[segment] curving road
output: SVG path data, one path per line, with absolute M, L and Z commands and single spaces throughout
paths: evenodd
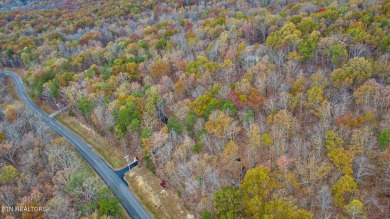
M 124 181 L 85 143 L 78 137 L 44 112 L 30 99 L 25 90 L 22 80 L 14 73 L 10 71 L 0 69 L 0 73 L 9 76 L 13 80 L 17 92 L 20 98 L 35 115 L 43 121 L 51 128 L 66 139 L 95 170 L 105 182 L 113 191 L 115 195 L 120 201 L 128 213 L 132 218 L 147 219 L 151 218 L 149 215 L 130 191 Z

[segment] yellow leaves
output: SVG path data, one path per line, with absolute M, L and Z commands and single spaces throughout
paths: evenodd
M 17 117 L 17 113 L 16 110 L 13 105 L 7 105 L 4 111 L 5 116 L 7 121 L 9 122 L 13 122 L 15 121 Z
M 354 156 L 353 152 L 346 150 L 345 149 L 341 147 L 342 148 L 335 148 L 330 151 L 327 155 L 330 160 L 331 158 L 331 160 L 337 168 L 341 168 L 343 173 L 346 174 L 352 174 L 352 164 L 354 157 Z
M 297 28 L 301 31 L 303 35 L 306 35 L 311 34 L 311 33 L 319 28 L 319 24 L 316 22 L 310 17 L 304 17 L 301 21 L 297 26 Z
M 325 137 L 325 141 L 328 151 L 332 150 L 333 148 L 340 147 L 344 144 L 344 142 L 342 138 L 340 138 L 338 134 L 332 130 L 330 130 L 326 132 Z
M 349 28 L 357 28 L 363 30 L 365 29 L 365 26 L 362 22 L 358 21 L 360 22 L 356 22 L 350 25 Z
M 210 93 L 206 93 L 208 94 L 204 94 L 198 97 L 195 101 L 190 104 L 191 107 L 198 116 L 202 115 L 205 111 L 205 108 L 208 103 L 212 100 L 214 99 Z
M 258 219 L 262 218 L 263 214 L 263 209 L 265 204 L 262 198 L 258 196 L 255 196 L 255 197 L 248 201 L 246 205 L 246 210 L 252 215 L 254 219 Z
M 238 54 L 242 54 L 245 50 L 247 47 L 248 46 L 244 43 L 240 43 L 237 48 L 237 52 Z
M 303 78 L 299 78 L 292 84 L 291 89 L 291 94 L 294 96 L 300 93 L 301 93 L 305 92 L 306 88 L 306 83 L 307 83 L 305 78 L 301 77 Z
M 149 154 L 149 152 L 153 146 L 153 143 L 151 139 L 149 138 L 143 138 L 141 139 L 143 148 L 144 154 Z
M 237 144 L 233 141 L 229 141 L 225 147 L 225 148 L 223 152 L 223 157 L 227 158 L 230 162 L 231 160 L 229 159 L 235 157 L 238 153 L 239 152 L 239 148 Z
M 369 101 L 372 96 L 373 95 L 375 91 L 375 87 L 371 85 L 369 85 L 363 84 L 365 85 L 361 85 L 354 93 L 354 96 L 357 104 L 363 104 Z
M 308 36 L 311 37 L 320 37 L 321 36 L 321 32 L 317 30 L 315 30 Z
M 251 148 L 255 148 L 260 146 L 261 142 L 260 131 L 260 127 L 256 124 L 252 124 L 248 133 L 247 136 L 249 140 L 249 144 Z
M 238 92 L 245 95 L 249 94 L 250 90 L 251 92 L 253 88 L 251 86 L 251 82 L 247 79 L 245 78 L 243 79 L 237 83 L 236 84 L 236 88 Z
M 238 215 L 241 209 L 241 195 L 240 191 L 236 189 L 232 186 L 224 186 L 223 188 L 215 192 L 213 197 L 214 207 L 217 212 L 217 218 L 223 218 L 230 219 L 237 218 Z
M 327 77 L 324 75 L 320 73 L 316 73 L 312 75 L 311 74 L 310 80 L 313 86 L 315 86 L 323 88 L 327 85 L 328 85 L 329 81 Z
M 0 134 L 0 143 L 5 140 L 5 136 L 1 131 Z
M 185 90 L 185 83 L 183 79 L 180 79 L 174 86 L 174 93 L 177 98 L 180 99 L 184 96 L 186 88 Z
M 191 150 L 191 149 L 194 145 L 194 143 L 192 139 L 187 136 L 185 142 L 184 140 L 183 144 L 177 146 L 177 149 L 175 151 L 173 155 L 178 159 L 181 160 L 185 159 Z
M 332 72 L 332 78 L 334 82 L 334 86 L 336 87 L 349 86 L 353 86 L 358 85 L 364 82 L 369 78 L 371 77 L 373 69 L 371 61 L 364 59 L 366 58 L 360 57 L 356 57 L 351 59 L 341 68 L 337 69 L 336 70 Z
M 351 200 L 353 201 L 348 202 L 350 203 L 345 207 L 346 212 L 353 218 L 357 216 L 360 218 L 367 218 L 367 216 L 365 212 L 364 205 L 362 202 L 356 199 Z
M 369 143 L 371 135 L 372 136 L 374 136 L 373 132 L 370 128 L 366 127 L 360 127 L 362 128 L 353 129 L 350 143 L 349 147 L 351 151 L 352 150 L 354 154 L 362 154 L 364 150 L 367 146 Z
M 234 67 L 234 64 L 232 60 L 230 59 L 225 59 L 222 65 L 223 68 L 230 68 Z
M 138 66 L 137 64 L 133 62 L 129 62 L 126 66 L 126 70 L 129 74 L 133 74 L 137 72 L 138 72 Z
M 149 25 L 145 27 L 144 30 L 146 32 L 148 32 L 152 31 L 152 27 Z
M 254 168 L 249 170 L 246 174 L 240 186 L 240 188 L 243 194 L 243 201 L 246 207 L 248 212 L 252 215 L 256 215 L 256 212 L 261 213 L 259 208 L 263 203 L 269 193 L 269 191 L 273 189 L 276 185 L 272 178 L 269 176 L 270 172 L 268 168 L 261 166 Z
M 277 198 L 274 193 L 272 200 L 270 196 L 271 191 L 275 189 L 277 183 L 270 176 L 270 171 L 267 167 L 260 166 L 249 170 L 246 174 L 240 186 L 240 191 L 241 189 L 243 199 L 243 203 L 245 206 L 245 210 L 248 216 L 258 219 L 263 218 L 278 218 L 282 219 L 287 218 L 306 218 L 313 218 L 313 215 L 309 212 L 303 209 L 300 209 L 292 203 L 291 199 L 285 198 Z
M 347 198 L 357 190 L 357 185 L 354 179 L 351 175 L 344 175 L 333 185 L 332 192 L 335 204 L 340 207 L 343 207 L 344 205 L 344 200 Z
M 229 37 L 229 32 L 227 31 L 223 31 L 220 36 L 219 39 L 219 41 L 220 45 L 224 45 L 227 41 Z
M 233 119 L 225 114 L 224 112 L 220 111 L 214 111 L 210 116 L 209 120 L 206 122 L 205 127 L 205 128 L 208 132 L 213 134 L 217 136 L 218 137 L 223 137 L 227 136 L 228 133 L 227 133 L 231 123 L 233 122 Z
M 309 180 L 314 183 L 322 181 L 332 173 L 333 170 L 334 172 L 334 168 L 332 164 L 326 161 L 325 162 L 321 162 L 315 156 L 311 156 L 313 157 L 309 158 L 309 165 L 308 163 L 309 170 L 311 173 L 309 176 L 308 180 Z
M 317 105 L 324 100 L 323 93 L 323 89 L 320 87 L 315 86 L 309 90 L 308 91 L 308 104 L 311 106 L 315 106 Z
M 288 44 L 298 45 L 301 40 L 300 37 L 302 35 L 301 31 L 297 30 L 295 24 L 291 22 L 287 22 L 279 31 L 274 32 L 270 34 L 266 41 L 266 45 L 269 46 L 275 47 L 277 49 L 281 49 L 286 46 L 290 45 Z
M 377 121 L 375 116 L 372 112 L 368 111 L 366 113 L 365 111 L 364 121 L 369 124 L 370 124 L 374 127 L 378 126 L 377 125 Z
M 293 51 L 289 53 L 288 54 L 287 56 L 288 60 L 294 61 L 298 61 L 302 59 L 302 57 L 297 51 Z
M 355 153 L 359 151 L 357 150 L 347 150 L 342 146 L 344 146 L 344 142 L 333 130 L 329 130 L 325 135 L 325 141 L 328 153 L 327 156 L 333 163 L 337 168 L 341 168 L 343 173 L 346 174 L 352 174 L 352 164 L 354 157 Z
M 267 117 L 266 121 L 271 124 L 281 129 L 287 133 L 289 134 L 293 134 L 295 131 L 298 124 L 298 120 L 288 111 L 284 109 L 279 111 L 278 111 L 276 115 L 273 116 L 272 114 Z
M 20 174 L 17 169 L 13 166 L 11 165 L 7 165 L 9 166 L 4 166 L 1 168 L 0 179 L 0 184 L 6 184 L 11 182 L 15 180 L 16 180 L 16 178 L 20 176 Z
M 264 133 L 261 138 L 262 142 L 263 145 L 267 147 L 271 146 L 273 144 L 273 140 L 272 139 L 268 133 Z
M 312 213 L 307 211 L 303 209 L 298 209 L 298 207 L 294 205 L 293 204 L 291 200 L 287 198 L 282 198 L 284 199 L 275 200 L 268 202 L 265 207 L 265 214 L 260 217 L 254 217 L 257 218 L 265 218 L 282 219 L 286 218 L 293 219 L 309 219 L 313 218 L 313 217 Z

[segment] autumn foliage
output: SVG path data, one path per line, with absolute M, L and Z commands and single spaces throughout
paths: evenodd
M 165 182 L 164 187 L 176 194 L 178 203 L 198 218 L 336 218 L 358 217 L 383 218 L 389 215 L 388 202 L 389 161 L 388 157 L 390 121 L 389 3 L 383 0 L 373 1 L 251 1 L 247 0 L 229 1 L 155 1 L 70 1 L 59 3 L 50 1 L 28 2 L 16 10 L 17 3 L 5 4 L 0 14 L 0 66 L 25 68 L 23 78 L 31 94 L 36 100 L 54 107 L 59 103 L 72 106 L 68 114 L 92 127 L 121 150 L 126 146 L 134 154 L 143 158 L 140 162 Z M 18 103 L 6 103 L 0 118 L 9 123 L 17 122 L 23 111 Z M 0 128 L 6 139 L 1 142 L 3 151 L 10 154 L 7 129 Z M 12 165 L 8 160 L 0 167 Z M 64 200 L 56 199 L 53 205 Z

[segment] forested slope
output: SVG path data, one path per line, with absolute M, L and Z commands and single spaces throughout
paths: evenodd
M 53 106 L 57 103 L 73 104 L 70 114 L 94 126 L 97 131 L 120 148 L 125 144 L 143 160 L 143 164 L 164 181 L 164 186 L 176 191 L 181 202 L 197 216 L 223 218 L 247 217 L 302 218 L 327 218 L 356 217 L 383 218 L 389 215 L 390 152 L 389 141 L 390 117 L 390 42 L 389 27 L 390 1 L 285 1 L 281 0 L 249 1 L 132 1 L 66 1 L 50 10 L 17 10 L 0 14 L 0 61 L 3 66 L 26 68 L 25 80 L 35 98 Z M 167 125 L 159 119 L 159 111 L 169 118 Z
M 18 100 L 12 94 L 12 86 L 5 84 L 7 79 L 1 75 L 0 80 L 0 187 L 1 218 L 79 218 L 83 216 L 117 218 L 121 218 L 122 214 L 119 202 L 98 176 L 93 171 L 71 148 L 66 141 L 48 128 L 45 123 L 36 117 Z

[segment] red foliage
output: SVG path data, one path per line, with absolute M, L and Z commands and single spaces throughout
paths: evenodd
M 167 184 L 166 186 L 166 181 L 165 180 L 161 180 L 160 185 L 161 187 L 166 188 Z
M 192 29 L 193 25 L 192 23 L 187 21 L 185 24 L 185 31 L 193 30 Z
M 243 104 L 240 99 L 238 93 L 234 90 L 232 90 L 229 95 L 228 99 L 238 108 L 242 108 Z
M 320 8 L 315 11 L 313 12 L 315 13 L 319 13 L 323 12 L 327 10 L 326 8 Z
M 90 85 L 89 86 L 88 85 L 86 89 L 89 94 L 93 93 L 94 91 L 94 87 Z
M 283 171 L 287 170 L 288 166 L 289 166 L 290 160 L 286 155 L 283 155 L 279 157 L 277 161 L 278 168 L 281 170 L 285 170 Z
M 248 106 L 249 106 L 255 110 L 259 110 L 259 107 L 261 107 L 266 99 L 260 95 L 259 91 L 255 89 L 251 89 L 251 90 L 248 96 L 247 97 L 247 102 L 246 102 Z
M 238 93 L 234 90 L 232 90 L 229 95 L 228 99 L 233 102 L 239 98 Z

